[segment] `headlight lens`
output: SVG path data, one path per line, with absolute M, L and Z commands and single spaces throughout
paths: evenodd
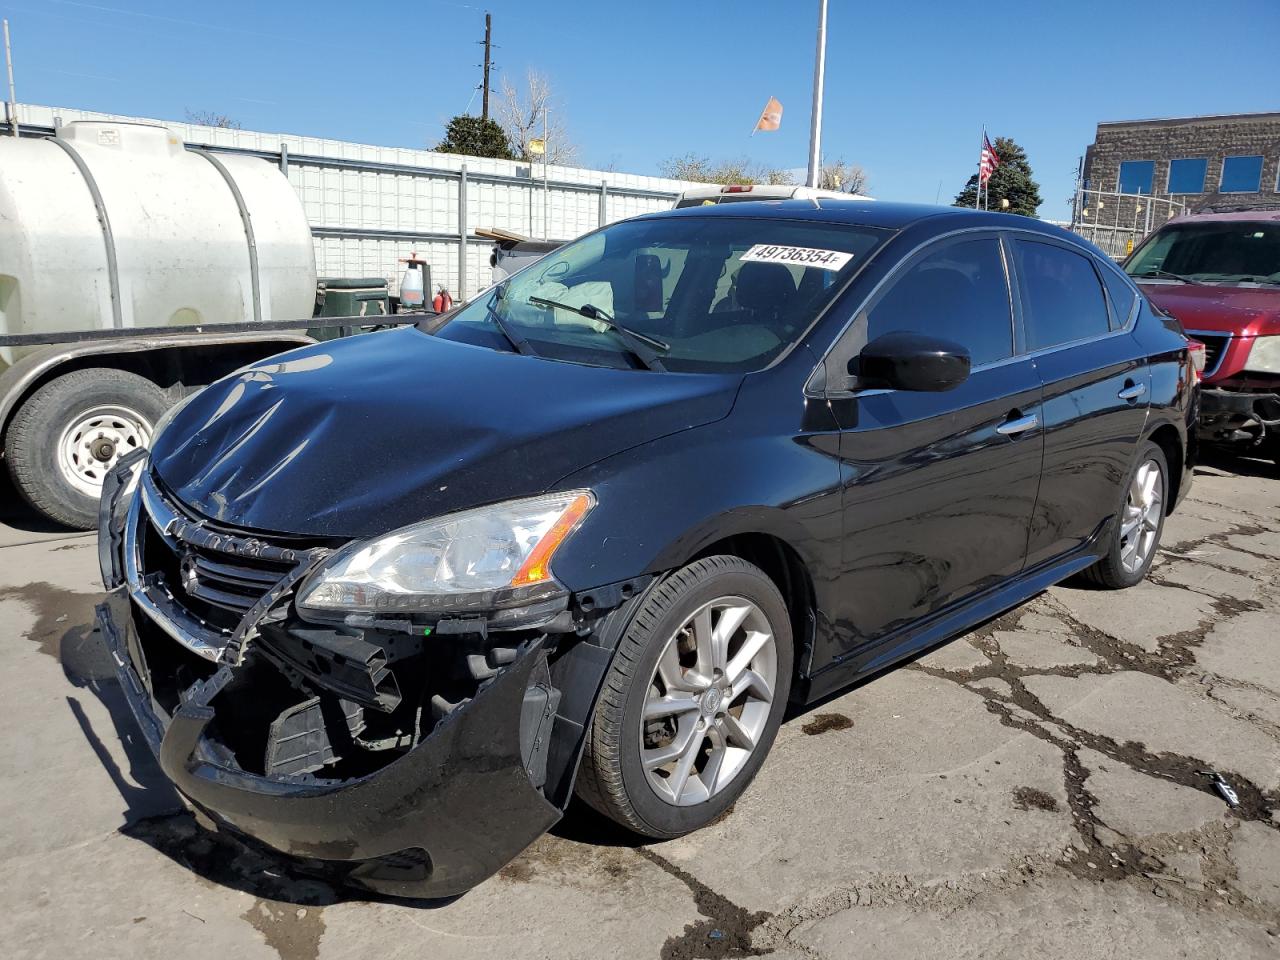
M 523 601 L 558 591 L 549 567 L 554 553 L 594 506 L 596 500 L 589 490 L 572 490 L 461 512 L 403 528 L 377 539 L 355 543 L 338 552 L 308 579 L 298 594 L 298 608 L 328 614 L 428 612 Z
M 1251 347 L 1244 369 L 1251 372 L 1280 373 L 1280 336 L 1260 336 L 1255 339 Z

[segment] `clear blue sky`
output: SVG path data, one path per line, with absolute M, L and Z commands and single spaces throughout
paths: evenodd
M 745 156 L 778 167 L 802 167 L 806 163 L 816 0 L 589 2 L 334 2 L 162 2 L 154 0 L 0 0 L 0 14 L 12 20 L 19 100 L 181 120 L 186 109 L 226 112 L 250 128 L 405 146 L 433 145 L 448 117 L 467 109 L 478 81 L 484 9 L 494 14 L 495 62 L 516 81 L 532 66 L 550 75 L 585 165 L 656 174 L 663 159 L 691 151 L 717 158 Z M 1041 216 L 1064 217 L 1076 165 L 1099 120 L 1280 110 L 1280 0 L 1165 0 L 1156 3 L 1030 0 L 998 3 L 830 0 L 824 153 L 865 166 L 874 196 L 890 199 L 949 202 L 974 167 L 981 128 L 1017 139 L 1026 149 L 1045 198 Z M 780 132 L 747 136 L 769 95 L 777 96 L 786 108 Z

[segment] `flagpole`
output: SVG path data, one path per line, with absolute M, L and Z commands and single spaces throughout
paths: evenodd
M 819 0 L 819 8 L 814 80 L 808 172 L 806 182 L 808 186 L 816 188 L 819 182 L 820 172 L 821 135 L 827 20 L 827 0 Z
M 975 193 L 975 201 L 974 206 L 975 210 L 980 209 L 981 196 L 982 190 L 982 153 L 985 148 L 986 139 L 985 132 L 985 123 L 982 129 L 982 137 L 980 141 L 980 157 L 978 166 L 977 185 Z

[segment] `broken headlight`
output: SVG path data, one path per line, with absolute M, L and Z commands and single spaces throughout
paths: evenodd
M 596 500 L 589 490 L 575 490 L 503 503 L 450 515 L 409 526 L 372 540 L 354 543 L 336 553 L 308 578 L 299 591 L 296 603 L 299 610 L 325 618 L 353 615 L 397 615 L 491 608 L 522 604 L 559 593 L 562 588 L 553 580 L 550 565 L 554 553 L 594 506 Z

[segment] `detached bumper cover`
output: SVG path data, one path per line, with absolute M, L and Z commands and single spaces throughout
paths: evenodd
M 98 621 L 132 711 L 167 777 L 190 801 L 216 821 L 290 856 L 321 861 L 342 871 L 349 883 L 392 896 L 442 897 L 460 894 L 488 877 L 556 822 L 561 814 L 532 784 L 523 766 L 520 736 L 522 703 L 533 672 L 542 659 L 539 642 L 531 644 L 470 702 L 435 728 L 417 746 L 376 772 L 357 779 L 334 781 L 253 775 L 240 769 L 204 734 L 215 718 L 214 700 L 233 679 L 235 667 L 224 666 L 187 689 L 171 717 L 155 702 L 134 620 L 135 606 L 126 586 L 117 586 L 98 608 Z
M 1267 433 L 1280 432 L 1280 394 L 1275 393 L 1202 387 L 1197 435 L 1203 440 L 1221 442 L 1254 442 Z

